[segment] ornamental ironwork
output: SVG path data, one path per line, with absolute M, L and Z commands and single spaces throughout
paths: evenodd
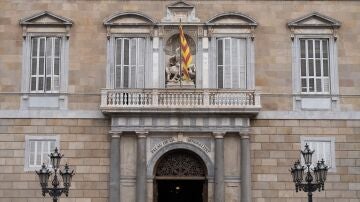
M 163 176 L 184 177 L 204 177 L 206 174 L 206 170 L 204 165 L 201 159 L 193 153 L 185 150 L 177 150 L 177 151 L 166 153 L 160 160 L 157 167 L 156 176 Z

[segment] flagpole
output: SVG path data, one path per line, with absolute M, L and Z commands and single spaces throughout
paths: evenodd
M 180 58 L 179 65 L 180 63 L 179 67 L 180 83 L 180 88 L 182 88 L 182 56 L 181 51 L 182 53 L 181 42 L 181 38 L 180 34 L 181 35 L 180 31 L 182 30 L 180 30 L 181 24 L 181 19 L 180 17 L 180 21 L 179 34 L 179 50 Z

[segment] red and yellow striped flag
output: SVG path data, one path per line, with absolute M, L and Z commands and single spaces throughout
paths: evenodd
M 184 31 L 183 30 L 182 25 L 179 26 L 180 36 L 181 54 L 182 69 L 183 77 L 184 80 L 190 80 L 189 71 L 189 67 L 192 62 L 192 57 L 191 55 L 189 46 L 185 37 Z

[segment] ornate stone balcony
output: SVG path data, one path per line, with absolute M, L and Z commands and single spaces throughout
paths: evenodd
M 261 108 L 260 99 L 260 95 L 253 90 L 225 89 L 102 89 L 101 104 L 100 108 L 103 113 L 124 113 L 128 112 L 145 113 L 223 113 L 246 114 L 257 114 Z

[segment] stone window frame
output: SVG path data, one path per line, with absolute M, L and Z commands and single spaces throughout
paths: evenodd
M 22 69 L 21 96 L 21 110 L 38 109 L 52 109 L 63 110 L 67 109 L 68 74 L 69 68 L 69 47 L 70 29 L 73 24 L 72 20 L 55 14 L 48 11 L 44 11 L 34 15 L 21 19 L 19 23 L 22 27 L 23 31 Z M 61 38 L 60 53 L 61 56 L 60 61 L 60 70 L 59 74 L 60 80 L 58 92 L 31 92 L 30 88 L 31 54 L 31 40 L 35 37 L 57 37 Z
M 293 110 L 298 111 L 304 110 L 337 111 L 339 107 L 339 89 L 338 66 L 337 40 L 338 40 L 337 32 L 341 24 L 340 22 L 317 12 L 314 12 L 289 22 L 288 27 L 290 28 L 292 45 L 292 76 L 293 84 L 292 82 L 293 94 Z M 302 92 L 301 88 L 300 57 L 300 39 L 328 39 L 329 59 L 329 71 L 330 93 L 312 93 Z
M 35 166 L 30 166 L 30 145 L 31 141 L 40 141 L 44 142 L 55 141 L 55 147 L 57 147 L 60 151 L 60 136 L 58 135 L 50 135 L 42 136 L 26 135 L 25 138 L 25 144 L 24 167 L 24 171 L 34 171 L 41 168 L 41 165 Z M 41 162 L 41 164 L 43 163 L 48 164 L 51 162 Z M 54 151 L 50 151 L 50 153 Z
M 250 90 L 255 89 L 255 29 L 258 25 L 256 20 L 244 14 L 236 12 L 229 12 L 225 13 L 219 14 L 209 19 L 205 24 L 207 31 L 207 35 L 210 41 L 209 46 L 209 72 L 217 72 L 217 56 L 216 43 L 218 38 L 224 38 L 228 37 L 241 38 L 246 39 L 246 88 L 244 89 Z M 209 74 L 209 81 L 217 81 L 217 74 Z M 217 88 L 217 82 L 209 82 L 208 87 L 211 88 Z
M 152 80 L 152 63 L 153 37 L 154 33 L 155 21 L 149 17 L 141 13 L 137 12 L 118 12 L 106 18 L 103 23 L 107 30 L 107 56 L 106 79 L 106 89 L 115 89 L 115 42 L 117 38 L 145 38 L 145 45 L 146 49 L 145 54 L 144 81 L 143 81 L 145 89 Z
M 328 172 L 336 172 L 336 163 L 335 146 L 335 142 L 336 138 L 334 137 L 327 136 L 321 137 L 305 136 L 301 136 L 300 138 L 301 144 L 301 149 L 302 151 L 305 147 L 305 144 L 311 142 L 317 144 L 315 143 L 329 142 L 330 144 L 330 149 L 326 152 L 330 152 L 330 164 L 329 162 L 325 162 L 325 163 L 329 168 Z M 319 155 L 318 151 L 315 148 L 315 152 L 314 155 Z M 301 161 L 304 166 L 304 160 L 302 156 L 301 157 Z M 312 162 L 313 166 L 317 161 Z M 324 156 L 324 153 L 321 153 L 321 156 Z M 314 150 L 314 148 L 309 148 L 312 150 Z M 320 160 L 322 159 L 318 159 L 316 160 Z

